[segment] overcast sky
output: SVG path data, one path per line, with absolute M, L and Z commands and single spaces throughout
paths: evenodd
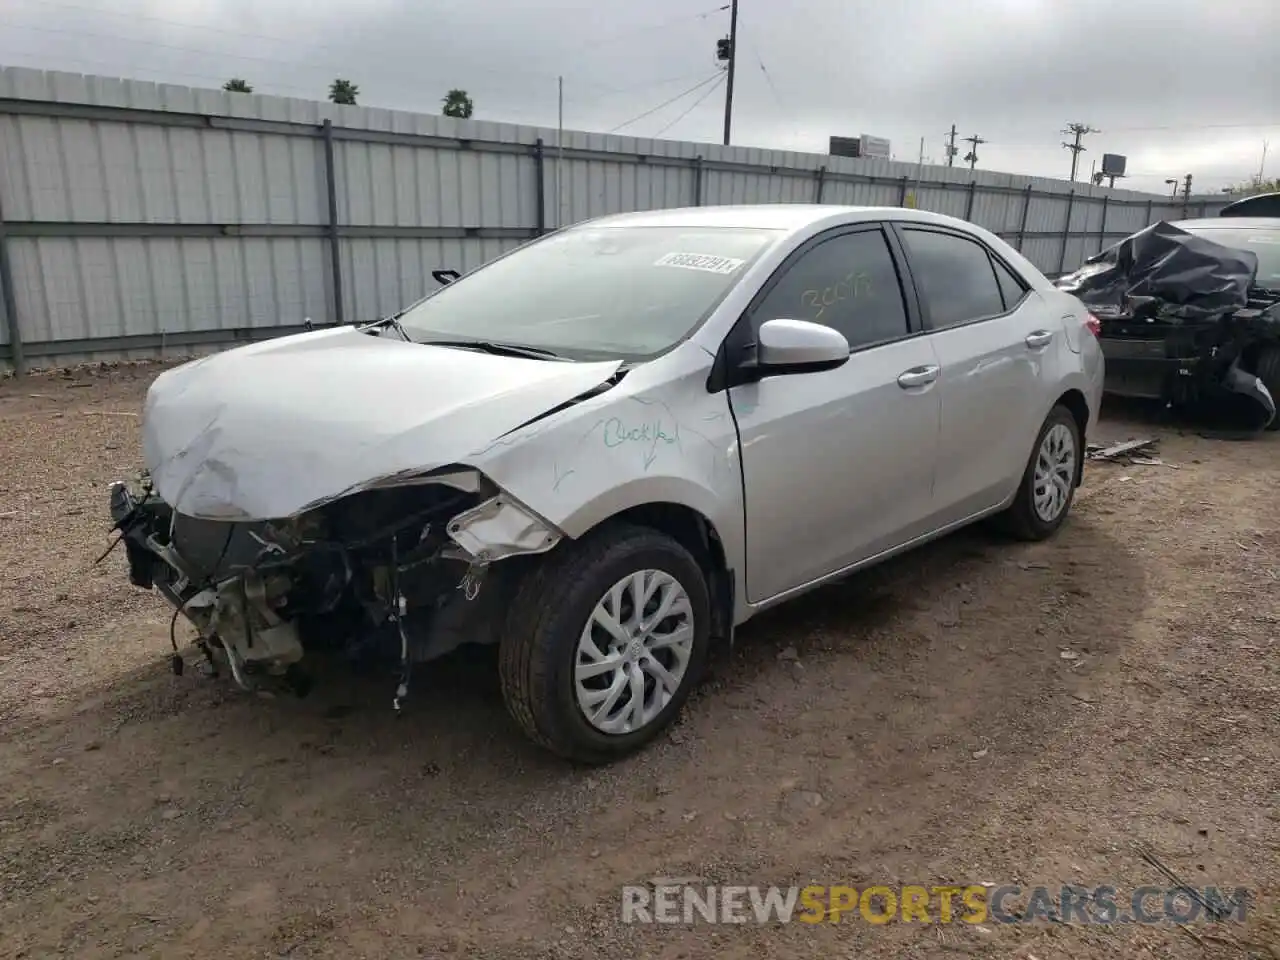
M 951 125 L 988 141 L 977 149 L 981 168 L 1067 178 L 1071 164 L 1061 129 L 1074 120 L 1101 130 L 1084 138 L 1080 180 L 1104 151 L 1127 155 L 1131 188 L 1163 192 L 1165 179 L 1193 172 L 1195 193 L 1211 191 L 1257 174 L 1268 137 L 1267 174 L 1280 174 L 1280 58 L 1275 56 L 1280 0 L 741 0 L 733 143 L 825 153 L 828 136 L 867 133 L 889 138 L 896 159 L 916 160 L 924 136 L 926 157 L 944 163 L 944 135 Z M 337 75 L 358 83 L 361 104 L 433 112 L 448 87 L 464 87 L 475 100 L 477 118 L 556 125 L 558 74 L 565 77 L 565 127 L 719 143 L 723 118 L 723 87 L 710 84 L 626 126 L 634 118 L 715 74 L 714 41 L 728 31 L 729 15 L 716 0 L 553 0 L 535 5 L 507 0 L 56 0 L 0 0 L 0 63 L 214 87 L 233 75 L 250 80 L 257 92 L 322 99 Z

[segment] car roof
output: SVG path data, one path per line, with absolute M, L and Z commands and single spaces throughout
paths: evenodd
M 825 204 L 791 203 L 686 207 L 609 215 L 583 222 L 577 226 L 692 227 L 715 227 L 768 229 L 792 232 L 823 223 L 870 221 L 889 219 L 912 221 L 957 227 L 972 231 L 976 226 L 957 218 L 931 212 L 901 207 L 845 206 Z
M 1183 229 L 1191 228 L 1232 230 L 1245 229 L 1280 229 L 1280 217 L 1236 217 L 1218 218 L 1191 219 L 1171 222 L 1171 225 Z

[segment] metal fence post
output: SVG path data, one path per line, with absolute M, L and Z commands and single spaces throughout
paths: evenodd
M 1102 217 L 1099 232 L 1099 250 L 1105 249 L 1106 239 L 1106 224 L 1108 208 L 1109 196 L 1104 194 L 1102 208 Z
M 16 376 L 24 375 L 26 367 L 16 303 L 11 265 L 8 255 L 7 238 L 2 209 L 0 209 L 0 313 L 2 313 L 9 338 L 9 350 L 10 360 Z
M 968 187 L 968 193 L 964 217 L 965 221 L 972 221 L 972 215 L 975 202 L 976 179 L 971 181 Z
M 1058 269 L 1057 273 L 1062 274 L 1064 270 L 1066 258 L 1066 254 L 1070 236 L 1071 217 L 1074 203 L 1075 192 L 1073 188 L 1068 194 L 1067 203 L 1066 219 L 1063 230 L 1062 239 L 1062 244 Z
M 1033 184 L 1028 184 L 1025 191 L 1025 196 L 1018 234 L 1017 250 L 1021 253 L 1024 245 L 1026 229 L 1033 192 Z
M 823 201 L 823 196 L 825 179 L 827 168 L 824 164 L 817 170 L 816 175 L 815 198 L 814 202 L 820 205 Z
M 345 322 L 340 247 L 338 228 L 339 217 L 337 199 L 336 167 L 335 163 L 332 121 L 326 118 L 323 122 L 323 135 L 328 211 L 327 233 L 329 242 L 331 266 L 331 292 L 334 303 L 334 322 L 341 327 Z
M 546 233 L 545 173 L 544 148 L 544 140 L 540 136 L 536 141 L 534 151 L 536 178 L 536 184 L 535 188 L 537 213 L 536 218 L 536 229 L 539 236 Z M 557 211 L 557 224 L 561 212 Z
M 702 155 L 697 155 L 693 161 L 694 187 L 694 206 L 702 206 L 703 180 L 703 165 L 704 159 Z

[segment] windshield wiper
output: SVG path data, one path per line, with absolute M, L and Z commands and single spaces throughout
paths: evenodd
M 434 340 L 417 341 L 424 345 L 477 350 L 496 355 L 521 357 L 534 359 L 563 361 L 568 359 L 548 349 L 490 341 L 474 340 Z
M 380 319 L 368 324 L 368 328 L 381 328 L 389 326 L 395 330 L 404 341 L 409 342 L 413 342 L 399 319 L 399 314 L 395 314 Z

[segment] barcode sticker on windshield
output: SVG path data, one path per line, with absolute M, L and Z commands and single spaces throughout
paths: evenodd
M 654 266 L 666 266 L 697 270 L 719 274 L 731 274 L 740 268 L 746 261 L 740 259 L 681 252 L 673 252 L 664 255 L 654 262 Z

